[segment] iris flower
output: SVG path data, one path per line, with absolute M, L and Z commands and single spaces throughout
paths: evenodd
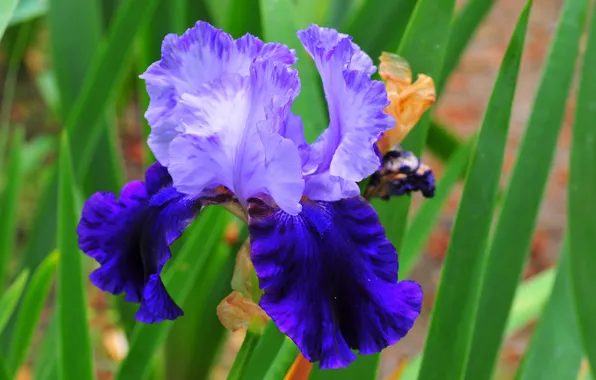
M 251 260 L 263 292 L 258 305 L 299 348 L 307 359 L 320 362 L 320 368 L 343 368 L 356 358 L 354 351 L 364 354 L 376 353 L 406 336 L 420 312 L 423 295 L 420 286 L 412 281 L 398 281 L 398 253 L 388 239 L 375 211 L 361 195 L 357 183 L 377 172 L 384 163 L 375 144 L 383 133 L 395 126 L 395 119 L 384 111 L 389 103 L 384 83 L 370 79 L 376 69 L 371 59 L 346 34 L 313 25 L 296 33 L 320 72 L 329 112 L 329 125 L 312 145 L 304 139 L 302 119 L 289 110 L 300 89 L 295 52 L 279 43 L 266 43 L 248 34 L 238 40 L 204 22 L 199 22 L 181 36 L 169 35 L 163 40 L 161 60 L 151 65 L 143 75 L 151 101 L 145 115 L 151 127 L 148 143 L 158 161 L 147 169 L 144 181 L 132 181 L 123 188 L 118 199 L 112 193 L 96 193 L 86 201 L 78 228 L 80 248 L 101 265 L 91 275 L 91 281 L 100 289 L 115 294 L 124 293 L 127 301 L 141 303 L 135 318 L 146 323 L 172 320 L 184 314 L 164 288 L 160 275 L 171 254 L 170 246 L 207 205 L 222 204 L 248 222 Z

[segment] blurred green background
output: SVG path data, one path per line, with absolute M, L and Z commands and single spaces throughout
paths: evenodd
M 0 380 L 11 379 L 357 379 L 589 379 L 596 364 L 596 151 L 596 9 L 593 0 L 536 0 L 527 3 L 511 0 L 0 0 Z M 172 296 L 185 310 L 184 318 L 151 326 L 134 323 L 136 307 L 99 291 L 86 279 L 95 264 L 77 250 L 75 230 L 83 200 L 95 191 L 119 191 L 126 180 L 142 178 L 144 168 L 154 160 L 144 143 L 149 130 L 142 116 L 149 101 L 139 74 L 160 57 L 161 40 L 168 33 L 181 33 L 199 20 L 206 20 L 237 37 L 249 32 L 267 41 L 280 41 L 297 50 L 302 91 L 293 108 L 304 118 L 307 138 L 311 142 L 327 125 L 326 107 L 317 71 L 294 34 L 311 23 L 332 27 L 350 35 L 375 61 L 382 51 L 397 52 L 409 61 L 415 73 L 425 73 L 435 80 L 439 99 L 403 143 L 406 148 L 422 155 L 438 176 L 437 196 L 430 201 L 415 196 L 373 203 L 400 255 L 400 278 L 415 278 L 425 289 L 424 313 L 406 339 L 378 355 L 361 357 L 347 369 L 286 375 L 298 352 L 272 325 L 244 341 L 245 331 L 227 332 L 221 325 L 214 310 L 229 291 L 236 253 L 247 235 L 242 226 L 222 209 L 207 209 L 175 245 L 163 279 Z

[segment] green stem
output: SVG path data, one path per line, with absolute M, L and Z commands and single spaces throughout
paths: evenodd
M 229 380 L 238 380 L 242 379 L 248 363 L 261 336 L 261 334 L 254 332 L 250 330 L 247 330 L 245 338 L 233 364 L 229 374 L 227 378 Z
M 296 346 L 290 339 L 286 338 L 283 343 L 267 372 L 265 375 L 263 380 L 275 380 L 282 379 L 299 353 L 299 351 Z

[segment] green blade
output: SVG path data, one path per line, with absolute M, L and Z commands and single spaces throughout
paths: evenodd
M 124 2 L 117 13 L 106 38 L 100 44 L 81 89 L 81 94 L 76 100 L 65 125 L 69 131 L 80 132 L 81 138 L 72 153 L 74 159 L 75 169 L 78 178 L 87 173 L 87 167 L 93 156 L 97 142 L 101 135 L 101 119 L 104 115 L 107 106 L 112 102 L 120 87 L 127 68 L 126 61 L 133 57 L 130 53 L 134 39 L 150 16 L 156 5 L 156 0 L 133 0 Z M 31 236 L 36 236 L 36 239 L 30 239 L 24 256 L 25 266 L 36 267 L 43 258 L 54 246 L 55 236 L 54 220 L 56 213 L 55 199 L 57 192 L 57 181 L 55 175 L 42 192 L 31 230 Z
M 493 217 L 498 191 L 511 113 L 531 3 L 530 0 L 521 14 L 502 62 L 500 70 L 489 101 L 473 156 L 467 173 L 461 200 L 455 221 L 429 328 L 420 375 L 420 379 L 460 378 L 464 373 L 471 340 L 479 272 L 481 267 Z
M 242 344 L 238 352 L 228 375 L 227 380 L 241 380 L 246 370 L 248 364 L 251 358 L 255 351 L 256 345 L 258 344 L 261 334 L 257 332 L 251 331 L 250 328 L 246 331 L 246 334 Z
M 75 186 L 67 133 L 62 133 L 59 161 L 58 223 L 58 245 L 61 255 L 58 272 L 58 310 L 60 343 L 59 348 L 60 356 L 59 371 L 62 380 L 82 380 L 94 378 L 92 353 L 87 315 L 87 304 L 83 278 L 82 255 L 77 246 L 76 228 L 78 219 L 78 213 L 75 204 Z
M 28 270 L 23 270 L 11 285 L 4 291 L 0 297 L 0 334 L 2 334 L 5 326 L 17 305 L 25 288 L 25 287 L 29 274 Z
M 60 115 L 66 116 L 80 93 L 82 82 L 86 76 L 101 37 L 101 9 L 97 0 L 80 1 L 74 0 L 53 0 L 51 4 L 48 15 L 48 23 L 51 33 L 50 44 L 53 61 L 53 72 L 57 81 L 60 97 Z M 77 143 L 77 139 L 72 138 L 73 143 Z M 78 17 L 71 17 L 74 13 Z
M 433 120 L 431 120 L 427 137 L 426 148 L 436 156 L 443 161 L 447 161 L 454 154 L 464 145 L 461 139 L 448 129 L 448 127 L 441 125 Z
M 198 219 L 196 224 L 186 231 L 187 240 L 178 254 L 174 256 L 175 260 L 163 276 L 164 282 L 169 293 L 179 304 L 183 304 L 189 296 L 193 284 L 200 278 L 205 275 L 206 262 L 214 250 L 221 245 L 221 239 L 224 227 L 229 219 L 227 214 L 224 210 L 208 207 Z M 117 372 L 115 379 L 123 380 L 134 379 L 144 379 L 150 371 L 152 359 L 165 340 L 169 330 L 174 322 L 166 321 L 158 324 L 137 324 L 133 330 L 130 342 L 130 350 Z
M 522 364 L 516 376 L 517 380 L 547 380 L 570 379 L 575 378 L 579 370 L 582 354 L 576 318 L 570 311 L 573 307 L 570 272 L 567 245 L 565 241 L 559 261 L 555 285 L 549 300 L 541 316 L 537 327 L 534 331 L 530 347 L 526 353 Z
M 406 278 L 413 268 L 422 252 L 436 224 L 439 220 L 441 211 L 447 202 L 452 191 L 460 178 L 464 175 L 469 162 L 473 141 L 470 141 L 462 148 L 448 161 L 443 175 L 437 184 L 435 196 L 431 199 L 426 199 L 410 223 L 404 235 L 402 247 L 399 253 L 399 263 L 400 277 Z
M 12 373 L 15 373 L 25 360 L 31 347 L 35 331 L 37 330 L 39 321 L 54 279 L 59 259 L 59 252 L 56 250 L 45 259 L 35 271 L 32 276 L 31 280 L 22 300 L 11 341 L 7 364 Z
M 525 281 L 518 287 L 511 311 L 505 331 L 505 336 L 508 338 L 515 334 L 539 317 L 551 293 L 555 280 L 555 274 L 553 269 L 551 268 Z M 419 355 L 408 362 L 407 366 L 399 378 L 399 380 L 417 380 L 423 356 Z
M 307 141 L 312 142 L 327 126 L 327 117 L 325 111 L 325 106 L 320 89 L 320 82 L 316 69 L 312 60 L 300 43 L 296 35 L 296 29 L 297 22 L 294 17 L 296 11 L 294 3 L 290 0 L 260 0 L 260 4 L 263 34 L 265 41 L 275 41 L 286 44 L 291 48 L 296 49 L 298 60 L 295 66 L 299 72 L 301 83 L 301 92 L 292 105 L 293 112 L 302 117 L 304 124 L 304 130 Z M 306 22 L 301 19 L 301 23 Z
M 596 257 L 593 250 L 596 245 L 596 212 L 591 198 L 596 192 L 596 174 L 593 166 L 596 161 L 596 131 L 594 127 L 594 121 L 596 117 L 596 108 L 594 104 L 594 95 L 596 91 L 596 73 L 594 69 L 596 65 L 596 8 L 594 6 L 588 34 L 588 41 L 581 73 L 573 131 L 570 165 L 570 174 L 568 194 L 568 216 L 570 247 L 571 278 L 575 303 L 575 309 L 579 324 L 580 335 L 589 361 L 593 377 L 596 377 L 596 305 L 594 301 L 593 292 L 596 287 L 596 281 L 594 275 L 596 271 Z
M 221 243 L 214 249 L 207 252 L 207 261 L 201 275 L 196 277 L 190 292 L 191 296 L 181 305 L 186 315 L 172 327 L 165 345 L 167 369 L 167 378 L 182 379 L 197 379 L 206 377 L 217 359 L 227 331 L 222 325 L 216 313 L 217 306 L 231 291 L 230 285 L 234 268 L 237 252 L 246 239 L 248 234 L 246 226 L 238 238 L 239 243 L 231 246 Z M 201 241 L 207 238 L 202 236 Z
M 277 354 L 271 363 L 268 370 L 263 378 L 265 380 L 273 380 L 282 379 L 285 375 L 300 352 L 297 346 L 289 338 L 285 338 Z
M 17 6 L 18 0 L 4 0 L 0 5 L 0 40 L 3 35 L 5 30 L 9 23 Z
M 437 93 L 441 93 L 444 85 L 451 74 L 455 69 L 468 44 L 475 34 L 475 32 L 491 9 L 496 0 L 469 0 L 457 14 L 453 22 L 447 50 L 442 70 L 442 74 L 437 82 Z
M 229 0 L 228 10 L 227 21 L 223 29 L 227 32 L 231 34 L 234 38 L 238 38 L 247 33 L 257 36 L 261 36 L 261 25 L 259 4 L 259 0 Z
M 398 47 L 411 15 L 417 2 L 416 0 L 396 0 L 392 1 L 380 0 L 370 0 L 365 2 L 356 14 L 344 27 L 343 31 L 353 37 L 354 41 L 376 62 L 380 56 L 382 51 L 396 51 Z
M 554 153 L 565 110 L 566 101 L 573 76 L 587 0 L 567 0 L 564 7 L 537 93 L 525 135 L 520 146 L 516 164 L 513 170 L 508 188 L 501 203 L 502 207 L 485 263 L 480 288 L 480 296 L 476 311 L 474 334 L 469 358 L 466 378 L 471 380 L 490 377 L 498 354 L 510 306 L 522 273 L 525 261 L 530 247 L 532 236 Z
M 12 140 L 12 145 L 10 151 L 10 155 L 6 180 L 6 186 L 2 194 L 2 200 L 0 218 L 0 289 L 4 284 L 6 268 L 14 254 L 17 223 L 16 222 L 18 200 L 23 182 L 23 174 L 22 161 L 24 133 L 23 129 L 20 128 L 16 130 Z
M 269 368 L 270 363 L 272 363 L 286 337 L 280 332 L 272 321 L 269 321 L 266 326 L 262 336 L 259 340 L 250 359 L 247 364 L 242 378 L 243 380 L 262 379 L 265 375 Z
M 39 17 L 46 14 L 48 6 L 48 2 L 41 0 L 18 0 L 16 8 L 13 13 L 8 26 L 14 25 L 28 21 L 34 18 Z

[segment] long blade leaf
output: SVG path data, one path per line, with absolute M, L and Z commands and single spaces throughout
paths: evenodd
M 468 170 L 461 200 L 456 217 L 430 324 L 420 375 L 420 379 L 460 378 L 464 372 L 472 334 L 473 320 L 476 295 L 475 291 L 489 233 L 498 192 L 499 184 L 516 84 L 525 37 L 531 2 L 529 1 L 520 16 L 501 65 L 498 76 L 489 101 L 470 166 Z
M 20 128 L 15 131 L 13 136 L 6 180 L 6 186 L 3 192 L 0 217 L 0 287 L 4 284 L 5 272 L 10 260 L 13 256 L 15 243 L 17 223 L 16 222 L 18 200 L 23 182 L 23 171 L 22 162 L 24 131 Z
M 583 0 L 567 0 L 564 7 L 537 93 L 525 135 L 520 146 L 518 157 L 510 181 L 509 186 L 503 198 L 501 212 L 485 262 L 480 288 L 480 299 L 476 311 L 474 334 L 469 358 L 466 379 L 474 379 L 490 377 L 499 349 L 510 306 L 520 279 L 528 252 L 542 197 L 556 146 L 557 139 L 566 109 L 565 105 L 573 75 L 587 1 Z
M 570 174 L 568 197 L 571 274 L 571 278 L 575 302 L 575 307 L 584 348 L 589 361 L 593 377 L 596 377 L 596 305 L 594 301 L 593 292 L 596 287 L 596 256 L 593 251 L 596 246 L 596 211 L 590 196 L 596 194 L 596 172 L 593 167 L 596 160 L 596 130 L 594 124 L 596 117 L 596 106 L 593 98 L 596 93 L 596 73 L 594 69 L 596 65 L 596 7 L 592 6 L 593 10 L 579 88 L 573 133 L 573 139 L 571 151 Z
M 8 367 L 14 374 L 27 357 L 27 356 L 44 307 L 53 281 L 55 276 L 59 258 L 59 252 L 56 250 L 45 259 L 35 271 L 32 276 L 28 287 L 24 295 L 12 337 L 10 349 L 8 356 Z
M 525 355 L 523 363 L 515 377 L 519 380 L 546 380 L 573 379 L 578 373 L 582 356 L 582 352 L 576 317 L 568 311 L 573 310 L 571 283 L 567 244 L 565 243 L 559 261 L 555 285 L 549 300 L 542 314 L 538 325 L 534 332 L 531 345 Z
M 83 280 L 82 255 L 78 248 L 76 239 L 77 211 L 75 204 L 75 187 L 67 133 L 63 132 L 61 143 L 59 159 L 58 223 L 58 246 L 62 257 L 59 264 L 58 291 L 58 310 L 60 343 L 59 348 L 60 356 L 59 371 L 62 380 L 85 380 L 94 378 L 92 355 L 87 318 L 87 305 Z
M 28 270 L 24 270 L 15 280 L 3 293 L 0 298 L 0 335 L 3 331 L 18 302 L 20 299 L 25 287 L 29 274 Z
M 400 276 L 407 277 L 411 270 L 412 270 L 424 248 L 433 229 L 440 217 L 440 213 L 447 201 L 454 187 L 465 172 L 468 165 L 473 141 L 470 141 L 454 155 L 448 162 L 441 178 L 437 184 L 437 189 L 434 198 L 426 200 L 412 220 L 405 233 L 401 250 L 399 253 L 399 264 Z

